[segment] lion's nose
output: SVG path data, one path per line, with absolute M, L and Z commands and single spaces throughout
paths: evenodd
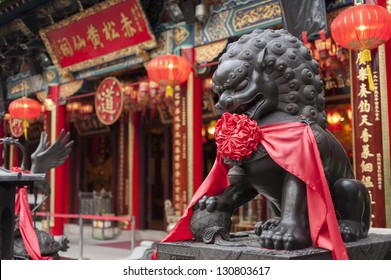
M 226 107 L 229 108 L 233 106 L 234 102 L 232 98 L 230 97 L 228 97 L 225 102 Z

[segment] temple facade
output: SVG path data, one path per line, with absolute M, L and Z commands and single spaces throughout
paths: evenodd
M 229 43 L 256 29 L 280 29 L 289 24 L 289 14 L 278 0 L 203 1 L 85 0 L 2 0 L 0 4 L 0 113 L 2 117 L 0 136 L 17 138 L 23 144 L 28 155 L 35 150 L 43 131 L 53 142 L 62 129 L 69 131 L 75 143 L 70 156 L 66 163 L 50 171 L 46 176 L 52 190 L 50 200 L 41 210 L 54 214 L 85 213 L 135 217 L 139 229 L 166 229 L 168 225 L 182 215 L 193 194 L 201 184 L 211 168 L 215 159 L 214 127 L 218 118 L 214 105 L 217 99 L 212 90 L 211 79 L 220 58 Z M 323 27 L 301 38 L 320 64 L 325 93 L 328 128 L 342 144 L 350 158 L 357 178 L 365 184 L 372 196 L 372 227 L 391 227 L 390 111 L 391 105 L 387 92 L 391 89 L 391 47 L 390 41 L 371 51 L 371 61 L 363 61 L 361 52 L 344 49 L 333 40 L 329 27 L 333 19 L 342 11 L 353 5 L 353 0 L 339 1 L 323 1 L 324 9 Z M 168 81 L 158 84 L 149 79 L 147 69 L 151 59 L 169 54 L 180 55 L 193 65 L 186 82 L 181 84 L 170 83 L 171 90 L 167 90 Z M 238 230 L 249 227 L 259 220 L 271 216 L 270 208 L 264 197 L 259 197 L 248 205 L 239 209 L 233 228 Z M 24 121 L 15 119 L 8 113 L 9 103 L 25 97 L 37 100 L 42 104 L 43 111 L 39 118 Z M 8 168 L 21 164 L 22 155 L 18 147 L 2 148 L 2 165 Z M 86 193 L 106 201 L 106 205 L 92 210 L 79 198 Z M 61 235 L 65 223 L 76 222 L 71 219 L 55 217 L 50 224 L 53 235 Z M 378 4 L 390 10 L 391 0 L 378 0 Z M 370 66 L 372 81 L 361 69 Z

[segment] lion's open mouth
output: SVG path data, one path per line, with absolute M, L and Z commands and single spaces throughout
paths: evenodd
M 264 95 L 262 93 L 258 93 L 253 100 L 252 100 L 246 104 L 245 103 L 246 108 L 243 113 L 244 114 L 248 116 L 249 118 L 253 119 L 253 117 L 254 117 L 261 106 L 265 101 Z M 247 106 L 251 104 L 255 104 L 249 108 L 249 107 Z
M 239 98 L 235 101 L 240 104 L 240 105 L 235 108 L 231 109 L 225 108 L 223 107 L 218 103 L 215 108 L 218 115 L 221 115 L 226 112 L 239 114 L 244 114 L 250 117 L 251 118 L 254 116 L 258 109 L 265 101 L 263 93 L 257 93 L 253 98 L 246 102 L 244 102 Z

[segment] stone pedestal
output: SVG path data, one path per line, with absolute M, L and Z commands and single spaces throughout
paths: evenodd
M 187 241 L 185 242 L 160 243 L 157 247 L 157 258 L 160 260 L 224 260 L 292 260 L 328 260 L 332 259 L 330 250 L 316 248 L 309 248 L 298 250 L 287 251 L 273 250 L 260 248 L 259 237 L 249 233 L 242 233 L 232 236 L 231 241 L 225 241 L 219 240 L 214 244 L 207 244 L 200 242 Z M 370 233 L 368 238 L 362 239 L 356 242 L 346 243 L 349 259 L 354 260 L 374 260 L 391 259 L 391 234 L 378 234 Z

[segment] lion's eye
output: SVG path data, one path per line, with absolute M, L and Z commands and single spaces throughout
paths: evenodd
M 245 79 L 239 83 L 235 88 L 235 91 L 241 91 L 245 89 L 249 84 L 249 80 L 247 79 Z

